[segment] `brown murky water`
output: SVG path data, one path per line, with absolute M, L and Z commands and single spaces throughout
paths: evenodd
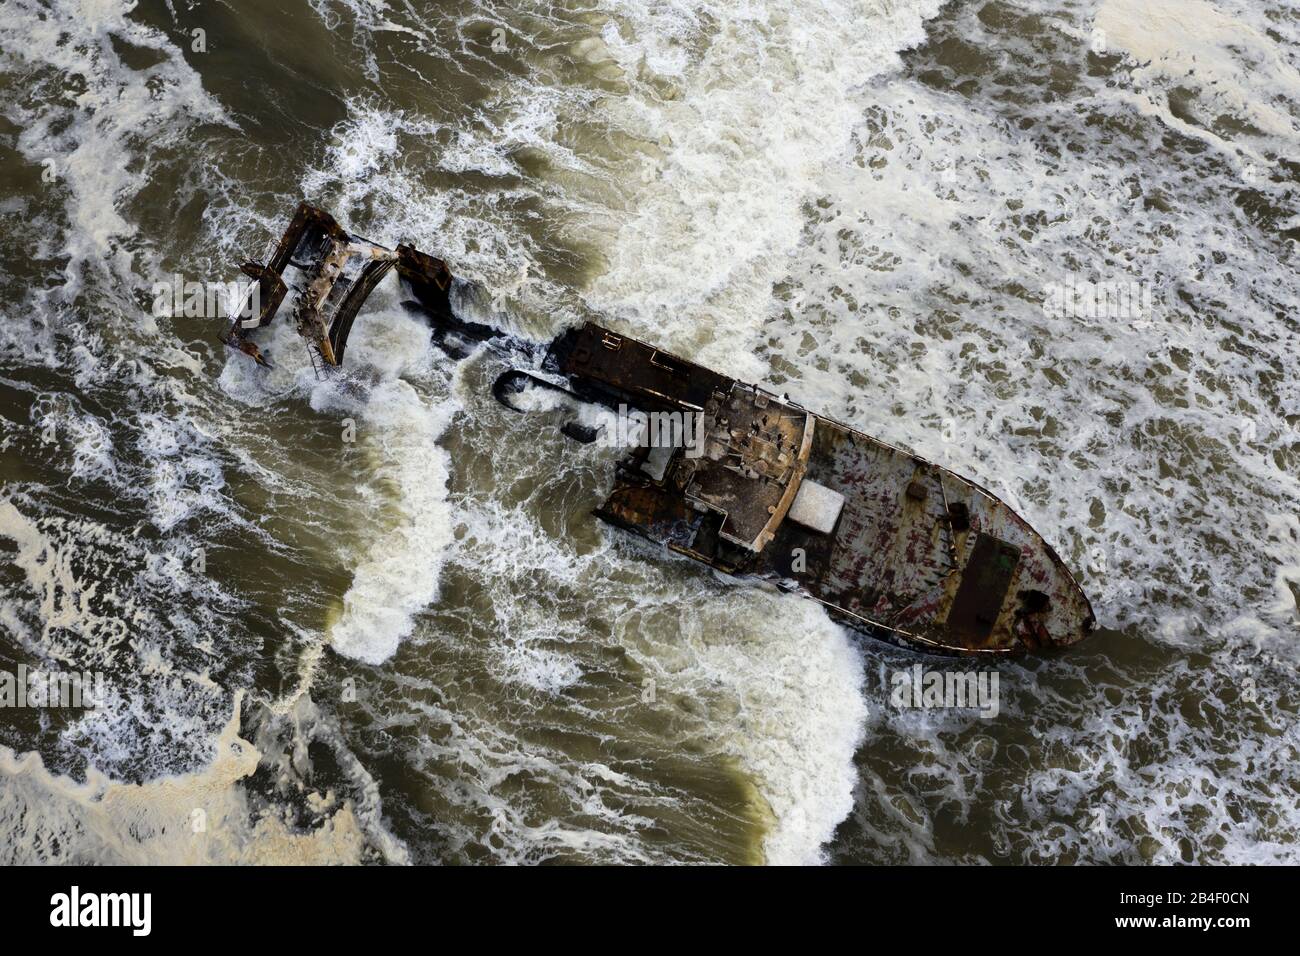
M 1294 678 L 1300 541 L 1295 333 L 1297 18 L 1281 5 L 1214 0 L 995 0 L 696 6 L 612 0 L 591 5 L 306 3 L 230 6 L 10 1 L 0 31 L 0 210 L 0 429 L 0 672 L 30 667 L 103 671 L 111 693 L 93 713 L 14 707 L 0 713 L 0 859 L 23 861 L 755 862 L 1294 861 L 1298 808 Z M 231 282 L 240 256 L 259 254 L 303 197 L 380 242 L 414 241 L 484 290 L 464 305 L 539 341 L 589 316 L 800 400 L 978 479 L 1023 511 L 1084 579 L 1105 628 L 1071 654 L 999 667 L 998 713 L 900 708 L 891 702 L 893 674 L 924 661 L 844 633 L 812 605 L 716 579 L 602 526 L 588 513 L 603 495 L 613 451 L 576 444 L 491 400 L 492 356 L 451 361 L 383 287 L 351 337 L 347 382 L 317 382 L 290 328 L 266 337 L 275 371 L 256 371 L 215 343 L 219 319 L 151 314 L 158 281 Z M 1071 282 L 1143 284 L 1150 307 L 1111 318 L 1046 308 L 1052 289 Z

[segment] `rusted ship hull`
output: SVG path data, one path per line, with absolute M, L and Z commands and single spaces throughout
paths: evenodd
M 591 400 L 652 411 L 701 414 L 705 447 L 697 459 L 677 450 L 667 462 L 645 467 L 654 448 L 637 447 L 619 467 L 613 490 L 596 513 L 599 517 L 726 573 L 757 578 L 820 602 L 837 620 L 888 641 L 936 654 L 1011 654 L 1069 646 L 1089 634 L 1095 619 L 1087 598 L 1053 548 L 1014 511 L 987 490 L 943 468 L 770 393 L 592 324 L 563 336 L 552 349 L 546 367 L 566 378 L 575 393 Z M 800 507 L 807 496 L 818 500 L 810 507 Z
M 763 390 L 591 323 L 564 333 L 544 351 L 511 340 L 490 326 L 462 321 L 451 306 L 452 275 L 444 262 L 404 244 L 393 251 L 346 232 L 329 215 L 304 204 L 299 209 L 267 266 L 248 262 L 242 268 L 259 282 L 262 306 L 232 324 L 223 341 L 264 363 L 249 334 L 272 320 L 288 290 L 281 274 L 292 264 L 297 271 L 292 314 L 322 373 L 341 362 L 354 317 L 379 280 L 394 265 L 411 302 L 421 308 L 437 335 L 494 341 L 509 358 L 535 357 L 530 368 L 509 370 L 498 379 L 493 392 L 510 408 L 511 394 L 534 384 L 640 416 L 657 416 L 694 431 L 697 442 L 636 444 L 617 466 L 612 491 L 595 513 L 604 520 L 729 575 L 763 581 L 821 603 L 836 620 L 877 637 L 928 653 L 978 655 L 1023 653 L 1069 646 L 1086 636 L 1095 622 L 1088 600 L 1058 555 L 1019 515 L 985 489 L 941 467 Z M 569 422 L 563 431 L 580 441 L 595 438 L 590 428 Z

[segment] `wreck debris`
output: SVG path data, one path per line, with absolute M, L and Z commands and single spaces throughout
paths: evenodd
M 1055 551 L 1022 518 L 990 492 L 957 474 L 780 397 L 592 323 L 562 333 L 531 369 L 509 368 L 493 384 L 495 398 L 517 412 L 522 391 L 541 387 L 562 395 L 575 409 L 586 402 L 697 421 L 701 447 L 634 446 L 617 466 L 612 492 L 594 513 L 604 520 L 722 572 L 767 584 L 818 601 L 837 621 L 907 648 L 942 654 L 1003 655 L 1068 646 L 1087 636 L 1095 622 L 1089 601 Z M 346 232 L 327 214 L 303 203 L 266 266 L 247 262 L 243 270 L 259 283 L 262 307 L 257 317 L 233 323 L 222 341 L 266 363 L 245 333 L 270 323 L 287 292 L 283 271 L 292 264 L 301 276 L 294 286 L 293 317 L 319 371 L 341 364 L 356 312 L 393 265 L 437 334 L 495 341 L 514 358 L 537 352 L 488 325 L 463 321 L 451 309 L 449 295 L 454 279 L 443 261 L 403 244 L 393 251 Z M 574 420 L 560 430 L 581 442 L 595 441 L 597 429 Z
M 450 317 L 449 292 L 453 278 L 444 262 L 404 244 L 392 250 L 345 231 L 330 215 L 305 203 L 301 203 L 267 265 L 245 261 L 240 269 L 257 283 L 255 300 L 262 304 L 256 317 L 236 317 L 221 341 L 251 356 L 261 364 L 268 364 L 254 344 L 247 338 L 247 333 L 271 323 L 288 292 L 283 276 L 286 267 L 293 266 L 301 273 L 301 280 L 295 284 L 292 312 L 297 332 L 307 341 L 316 371 L 341 365 L 352 325 L 363 303 L 382 279 L 394 266 L 427 312 Z

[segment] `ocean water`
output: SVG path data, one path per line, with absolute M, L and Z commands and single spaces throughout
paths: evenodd
M 280 4 L 6 0 L 0 37 L 0 667 L 101 671 L 109 691 L 94 711 L 0 710 L 0 860 L 7 862 L 725 863 L 1298 862 L 1300 798 L 1295 672 L 1300 631 L 1300 279 L 1300 11 L 1277 0 L 849 0 L 786 4 L 608 0 L 545 3 L 288 0 Z M 615 451 L 576 444 L 491 400 L 492 356 L 450 360 L 384 284 L 353 331 L 344 378 L 318 382 L 287 320 L 261 340 L 277 367 L 262 371 L 217 343 L 220 319 L 152 314 L 155 282 L 232 282 L 242 255 L 260 255 L 304 197 L 377 242 L 414 241 L 482 290 L 462 307 L 538 342 L 591 318 L 793 398 L 976 479 L 1019 509 L 1073 567 L 1093 600 L 1101 630 L 1068 654 L 999 664 L 1000 713 L 898 709 L 889 698 L 893 673 L 928 661 L 844 631 L 812 603 L 734 584 L 605 527 L 589 514 L 608 488 Z M 1052 310 L 1049 290 L 1074 282 L 1140 284 L 1142 314 L 1117 320 Z

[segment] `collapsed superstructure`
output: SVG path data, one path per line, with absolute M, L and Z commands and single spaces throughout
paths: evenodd
M 1089 601 L 1055 551 L 1014 511 L 984 488 L 950 471 L 751 384 L 743 383 L 593 323 L 562 333 L 531 368 L 504 371 L 493 390 L 512 409 L 523 389 L 543 388 L 568 394 L 572 400 L 663 416 L 694 429 L 698 442 L 636 444 L 617 465 L 612 492 L 595 512 L 602 519 L 727 574 L 771 584 L 821 603 L 836 620 L 894 643 L 935 654 L 1010 654 L 1068 646 L 1084 638 L 1095 623 Z M 233 323 L 224 341 L 265 363 L 247 333 L 270 322 L 286 296 L 285 267 L 292 264 L 301 276 L 294 289 L 293 316 L 319 370 L 342 363 L 348 335 L 361 304 L 392 266 L 437 333 L 504 341 L 499 329 L 458 319 L 448 296 L 454 280 L 445 262 L 403 244 L 393 251 L 347 233 L 326 212 L 302 204 L 266 266 L 248 262 L 242 269 L 259 283 L 260 307 L 251 318 Z M 569 421 L 562 430 L 581 441 L 594 438 L 590 427 Z
M 347 232 L 326 212 L 301 202 L 266 265 L 248 260 L 239 267 L 255 283 L 250 301 L 257 307 L 242 309 L 221 340 L 265 366 L 268 362 L 247 333 L 271 323 L 289 291 L 283 276 L 287 267 L 294 266 L 301 274 L 292 303 L 292 315 L 298 332 L 306 341 L 316 370 L 342 365 L 350 329 L 363 303 L 393 267 L 431 317 L 444 322 L 452 317 L 448 298 L 452 277 L 444 261 L 422 253 L 405 243 L 393 250 Z

